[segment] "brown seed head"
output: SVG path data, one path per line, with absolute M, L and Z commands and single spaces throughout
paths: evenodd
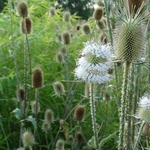
M 16 95 L 17 93 L 17 97 L 19 101 L 23 101 L 24 100 L 25 92 L 23 88 L 19 88 L 19 90 L 17 90 Z
M 98 8 L 96 8 L 93 15 L 94 19 L 98 21 L 102 18 L 103 13 L 103 9 L 100 7 Z
M 70 34 L 69 32 L 64 32 L 62 35 L 62 40 L 65 45 L 71 44 L 70 43 L 70 37 L 71 39 Z
M 64 58 L 61 52 L 58 52 L 56 55 L 56 60 L 58 63 L 62 63 L 64 59 Z
M 25 17 L 21 22 L 21 30 L 22 34 L 30 34 L 32 30 L 32 22 L 30 18 L 29 17 Z
M 54 90 L 57 95 L 60 95 L 64 93 L 65 91 L 64 86 L 60 81 L 59 83 L 58 81 L 54 83 L 53 86 Z
M 32 84 L 34 88 L 41 88 L 43 85 L 43 73 L 41 69 L 39 68 L 38 68 L 34 70 L 32 77 Z
M 50 129 L 50 124 L 44 121 L 42 125 L 42 130 L 46 132 L 47 131 Z
M 76 28 L 77 31 L 81 30 L 80 29 L 80 25 L 77 25 Z
M 76 135 L 76 139 L 78 143 L 82 143 L 84 139 L 82 133 L 81 132 L 77 132 Z
M 28 16 L 28 7 L 25 1 L 22 1 L 18 3 L 17 6 L 17 11 L 20 16 L 23 17 L 23 18 Z
M 51 109 L 47 109 L 45 112 L 45 121 L 50 124 L 52 122 L 53 122 L 54 115 L 53 114 L 52 110 Z
M 67 57 L 68 53 L 67 48 L 65 47 L 61 47 L 60 52 L 62 53 L 63 57 Z
M 78 121 L 83 121 L 85 113 L 85 107 L 83 105 L 79 105 L 75 110 L 74 115 L 75 120 Z
M 84 24 L 82 30 L 83 28 L 83 33 L 87 35 L 91 33 L 91 29 L 89 25 L 88 24 Z

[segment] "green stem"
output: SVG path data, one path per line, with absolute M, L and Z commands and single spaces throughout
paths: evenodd
M 7 150 L 10 150 L 7 138 L 6 139 L 6 135 L 2 122 L 0 120 L 0 126 L 4 136 L 6 140 L 6 142 Z M 0 116 L 1 118 L 1 114 Z
M 128 75 L 130 66 L 130 62 L 126 62 L 124 68 L 123 80 L 122 91 L 121 101 L 120 116 L 120 120 L 119 135 L 118 150 L 123 150 L 124 148 L 124 127 L 126 114 L 125 113 L 126 99 L 127 91 Z
M 134 149 L 136 149 L 138 143 L 141 137 L 143 126 L 144 128 L 145 121 L 143 121 L 140 127 L 138 134 L 137 139 L 134 145 Z
M 96 150 L 100 149 L 99 148 L 98 141 L 98 134 L 96 122 L 96 111 L 95 107 L 94 94 L 93 86 L 94 86 L 91 82 L 90 87 L 90 106 L 91 114 L 92 122 L 92 126 L 94 134 L 94 141 L 96 145 Z

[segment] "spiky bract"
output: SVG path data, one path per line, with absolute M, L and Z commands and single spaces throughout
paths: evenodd
M 129 17 L 129 18 L 127 17 L 120 20 L 115 29 L 114 47 L 115 54 L 117 59 L 125 61 L 130 61 L 128 62 L 136 61 L 140 60 L 145 54 L 145 30 L 146 28 L 142 22 L 142 18 L 138 17 L 133 17 L 135 18 Z

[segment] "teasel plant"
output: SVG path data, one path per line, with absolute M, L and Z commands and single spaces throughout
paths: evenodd
M 107 44 L 104 44 L 100 45 L 97 43 L 93 41 L 87 41 L 89 42 L 85 43 L 84 49 L 83 49 L 81 54 L 81 58 L 79 58 L 77 62 L 77 66 L 75 70 L 75 75 L 77 78 L 89 83 L 89 91 L 90 107 L 91 113 L 92 125 L 94 136 L 94 147 L 98 150 L 99 148 L 98 133 L 96 117 L 95 98 L 96 89 L 93 87 L 97 84 L 103 84 L 108 82 L 111 80 L 111 76 L 112 75 L 108 74 L 108 71 L 111 67 L 111 61 L 110 59 L 111 55 L 110 51 L 111 47 Z
M 43 87 L 43 73 L 41 69 L 42 68 L 37 68 L 33 71 L 32 80 L 32 85 L 35 89 L 35 99 L 36 103 L 35 108 L 35 114 L 36 128 L 34 130 L 34 137 L 36 141 L 37 130 L 38 120 L 38 111 L 40 106 L 39 105 L 39 89 Z M 35 150 L 37 149 L 35 144 Z
M 145 15 L 146 11 L 142 11 L 145 5 L 141 5 L 141 6 L 136 13 L 132 13 L 126 12 L 124 15 L 122 11 L 118 16 L 118 22 L 116 25 L 114 33 L 114 53 L 117 59 L 124 62 L 123 75 L 122 91 L 121 95 L 121 99 L 120 110 L 119 109 L 120 115 L 120 120 L 119 135 L 118 150 L 129 149 L 130 149 L 132 145 L 130 144 L 134 141 L 131 142 L 131 136 L 132 138 L 131 131 L 131 124 L 132 102 L 133 104 L 132 98 L 128 100 L 127 101 L 128 95 L 128 87 L 129 75 L 130 67 L 132 63 L 141 61 L 145 57 L 146 35 Z M 127 137 L 125 137 L 125 123 L 127 120 Z M 127 141 L 123 140 L 125 139 L 129 139 Z M 125 108 L 129 107 L 128 108 L 128 109 Z

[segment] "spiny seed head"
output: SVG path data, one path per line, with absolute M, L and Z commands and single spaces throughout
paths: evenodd
M 19 101 L 23 101 L 24 100 L 25 92 L 23 88 L 19 88 L 19 90 L 17 90 L 16 95 L 17 93 L 17 97 Z
M 47 109 L 45 112 L 45 121 L 50 124 L 51 122 L 52 124 L 54 116 L 52 110 L 51 109 Z
M 145 1 L 147 0 L 128 0 L 128 2 L 130 13 L 134 12 L 135 13 L 138 11 L 142 4 L 143 3 L 147 2 Z
M 44 121 L 42 125 L 42 130 L 45 132 L 49 130 L 50 128 L 50 124 L 45 121 Z
M 64 140 L 57 140 L 56 145 L 56 150 L 64 150 Z
M 70 12 L 66 11 L 68 12 L 64 12 L 63 19 L 65 22 L 69 22 L 70 20 L 71 15 Z
M 61 47 L 60 52 L 62 53 L 63 57 L 67 57 L 68 53 L 67 48 L 65 47 Z
M 64 119 L 60 119 L 59 124 L 60 122 L 60 126 L 64 126 L 66 122 Z
M 20 16 L 23 17 L 23 18 L 28 16 L 28 7 L 25 1 L 20 1 L 17 5 L 17 11 Z
M 80 132 L 77 132 L 76 135 L 76 139 L 78 143 L 82 143 L 84 139 L 83 136 L 84 135 Z
M 84 24 L 82 30 L 83 28 L 83 33 L 87 35 L 91 33 L 91 29 L 89 25 L 88 24 Z
M 21 22 L 21 30 L 22 34 L 30 34 L 32 30 L 32 22 L 30 18 L 29 17 L 25 17 Z
M 77 31 L 81 30 L 80 29 L 80 25 L 77 25 L 76 28 Z
M 65 91 L 64 86 L 60 81 L 59 83 L 58 81 L 54 83 L 53 86 L 54 90 L 57 95 L 60 95 L 64 93 Z
M 98 6 L 104 6 L 104 2 L 103 4 L 102 0 L 97 0 L 96 3 Z
M 145 52 L 145 30 L 146 28 L 143 23 L 139 21 L 141 20 L 135 19 L 137 18 L 129 19 L 122 21 L 119 22 L 115 29 L 114 47 L 116 58 L 117 56 L 117 59 L 131 62 L 134 61 L 136 61 L 140 59 L 144 56 Z
M 36 101 L 31 102 L 31 111 L 32 111 L 32 113 L 34 113 L 35 114 L 37 109 L 37 113 L 40 112 L 40 103 L 38 102 L 36 107 Z M 36 108 L 37 107 L 37 108 Z
M 83 121 L 85 113 L 85 107 L 83 105 L 79 105 L 75 110 L 74 115 L 75 120 L 78 121 Z
M 27 131 L 23 133 L 22 138 L 23 145 L 26 149 L 26 147 L 31 147 L 35 144 L 35 140 L 34 137 L 31 132 L 30 132 Z
M 96 8 L 93 15 L 94 19 L 98 21 L 102 18 L 103 13 L 103 9 L 100 7 L 98 8 Z
M 139 107 L 138 116 L 140 119 L 145 120 L 145 122 L 150 123 L 150 110 L 146 109 L 141 107 L 140 109 Z
M 105 28 L 104 21 L 103 20 L 99 20 L 98 22 L 97 20 L 97 25 L 99 29 L 104 29 Z
M 56 55 L 56 60 L 58 63 L 62 63 L 64 58 L 61 52 L 58 52 Z
M 49 12 L 50 15 L 53 16 L 55 15 L 56 11 L 54 7 L 50 7 Z
M 65 45 L 71 44 L 70 43 L 70 37 L 71 39 L 70 34 L 69 32 L 64 32 L 62 35 L 62 40 Z
M 38 68 L 34 70 L 32 77 L 32 84 L 34 88 L 41 88 L 43 85 L 43 73 L 41 69 L 39 68 Z

